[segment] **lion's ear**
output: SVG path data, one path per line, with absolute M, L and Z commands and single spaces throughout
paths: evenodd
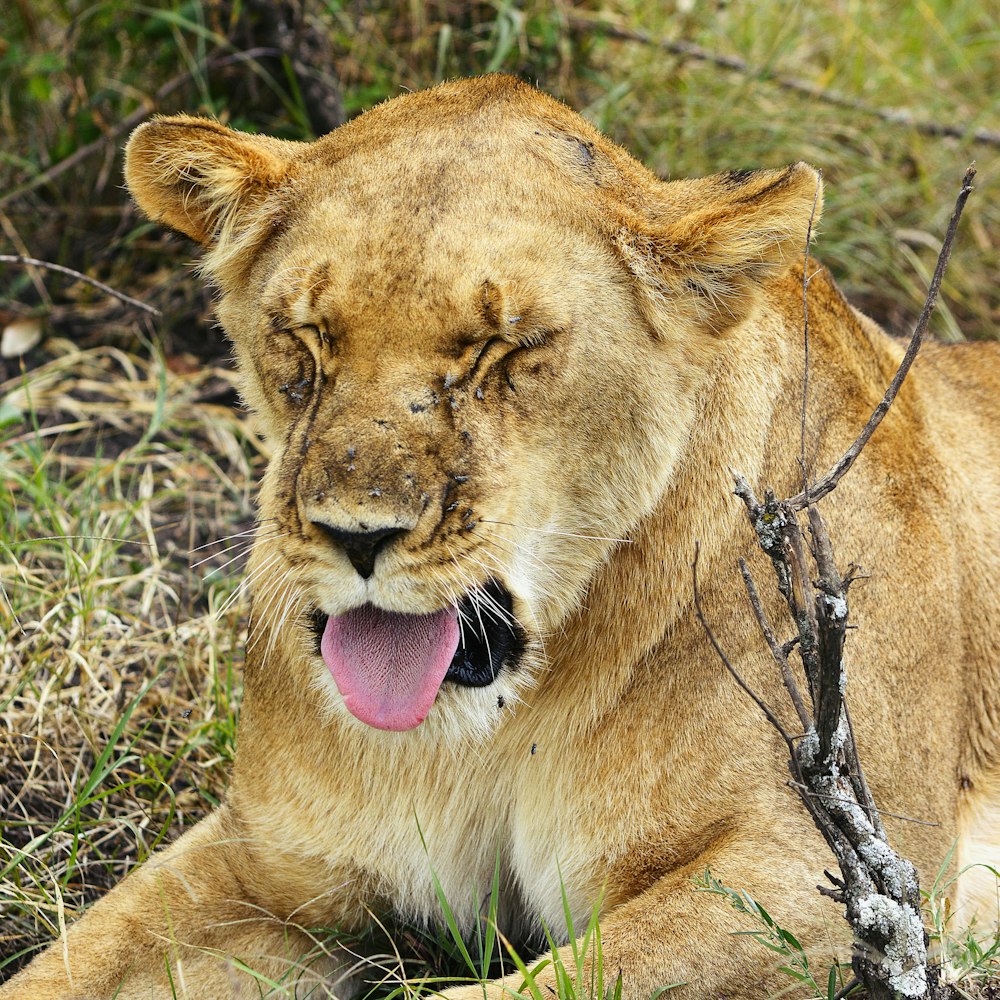
M 296 144 L 236 132 L 212 120 L 182 115 L 155 119 L 136 128 L 126 147 L 125 174 L 128 187 L 139 206 L 148 216 L 185 234 L 205 246 L 215 248 L 235 237 L 240 218 L 264 207 L 272 193 L 288 180 L 294 161 L 289 154 Z
M 817 171 L 800 162 L 783 170 L 737 171 L 701 179 L 667 184 L 663 206 L 618 231 L 617 246 L 641 287 L 647 310 L 657 328 L 679 313 L 689 315 L 717 334 L 741 321 L 749 311 L 760 283 L 803 257 L 811 221 L 814 230 L 822 207 L 822 181 Z

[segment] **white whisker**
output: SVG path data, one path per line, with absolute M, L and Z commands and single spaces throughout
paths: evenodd
M 258 535 L 261 526 L 276 521 L 276 518 L 265 518 L 259 520 L 254 526 L 244 531 L 238 532 L 216 539 L 206 542 L 189 550 L 189 555 L 214 545 L 217 545 L 235 538 L 252 537 Z

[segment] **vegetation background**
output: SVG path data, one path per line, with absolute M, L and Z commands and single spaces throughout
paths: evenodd
M 142 220 L 121 187 L 121 148 L 129 130 L 154 111 L 210 114 L 240 129 L 310 140 L 384 98 L 455 76 L 502 70 L 517 73 L 566 101 L 666 177 L 806 160 L 823 169 L 828 197 L 817 250 L 854 301 L 895 333 L 907 333 L 922 300 L 963 169 L 976 159 L 979 171 L 935 323 L 939 337 L 996 337 L 1000 322 L 1000 8 L 999 0 L 586 0 L 578 3 L 501 0 L 282 0 L 7 0 L 0 17 L 0 253 L 46 259 L 106 282 L 160 310 L 156 318 L 73 277 L 18 263 L 0 263 L 0 981 L 137 862 L 202 816 L 222 795 L 236 727 L 245 619 L 239 577 L 253 522 L 253 483 L 266 457 L 252 420 L 239 406 L 227 348 L 214 326 L 212 298 L 190 271 L 193 245 Z M 426 971 L 442 962 L 433 943 L 410 932 L 408 941 Z

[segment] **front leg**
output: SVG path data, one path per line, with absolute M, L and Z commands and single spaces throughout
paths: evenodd
M 0 990 L 0 1000 L 165 1000 L 173 997 L 194 1000 L 258 1000 L 263 996 L 333 996 L 339 958 L 293 922 L 281 919 L 275 908 L 291 914 L 295 907 L 289 901 L 248 889 L 265 883 L 266 862 L 246 837 L 227 806 L 223 806 L 128 876 L 69 928 L 64 940 L 56 942 Z
M 622 1000 L 646 1000 L 668 985 L 667 998 L 758 1000 L 794 986 L 794 981 L 778 969 L 783 960 L 744 932 L 758 928 L 751 919 L 736 913 L 727 900 L 696 890 L 696 881 L 709 867 L 714 876 L 729 886 L 745 890 L 781 924 L 816 949 L 807 948 L 811 967 L 818 968 L 817 979 L 824 979 L 836 946 L 841 962 L 850 958 L 850 939 L 845 922 L 816 891 L 823 865 L 776 854 L 773 842 L 732 844 L 707 854 L 657 880 L 643 892 L 603 913 L 600 923 L 601 975 L 594 963 L 593 937 L 583 961 L 582 981 L 578 982 L 577 962 L 570 944 L 559 949 L 558 956 L 574 985 L 573 996 L 603 1000 L 596 989 L 600 980 L 604 996 L 613 996 L 620 975 Z M 511 1000 L 512 995 L 530 996 L 520 972 L 486 984 L 457 987 L 446 991 L 447 1000 Z M 551 960 L 534 978 L 543 999 L 564 996 Z M 538 962 L 527 962 L 529 970 Z

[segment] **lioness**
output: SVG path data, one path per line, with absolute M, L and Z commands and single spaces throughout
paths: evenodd
M 759 998 L 788 982 L 726 902 L 694 891 L 704 869 L 751 894 L 817 951 L 849 956 L 841 913 L 814 889 L 830 861 L 823 841 L 787 787 L 786 749 L 722 668 L 693 617 L 690 563 L 699 540 L 702 600 L 731 659 L 772 705 L 784 704 L 779 680 L 756 629 L 734 563 L 743 554 L 767 576 L 730 475 L 792 493 L 799 482 L 804 250 L 819 177 L 805 164 L 664 183 L 561 104 L 509 76 L 458 81 L 389 101 L 310 145 L 240 134 L 212 121 L 178 115 L 141 125 L 127 145 L 127 184 L 143 211 L 206 246 L 203 268 L 219 290 L 219 315 L 235 347 L 246 399 L 259 415 L 274 452 L 259 494 L 262 531 L 251 562 L 253 601 L 237 759 L 225 803 L 124 881 L 2 991 L 8 998 L 219 998 L 353 993 L 352 956 L 335 952 L 306 964 L 314 926 L 360 929 L 382 913 L 441 923 L 435 877 L 465 931 L 480 921 L 498 858 L 502 889 L 498 922 L 505 934 L 543 946 L 542 925 L 566 940 L 564 901 L 577 927 L 600 905 L 604 983 L 635 999 L 680 982 L 673 996 Z M 863 562 L 871 577 L 852 591 L 857 630 L 848 643 L 851 706 L 870 783 L 883 808 L 930 823 L 889 822 L 896 846 L 932 873 L 958 837 L 960 861 L 1000 860 L 1000 343 L 928 348 L 874 440 L 823 508 L 841 559 Z M 822 471 L 855 436 L 897 366 L 901 348 L 845 302 L 826 272 L 809 263 L 810 381 L 806 460 Z M 522 982 L 514 973 L 484 989 L 496 999 Z M 542 990 L 558 988 L 551 964 L 537 975 Z M 478 985 L 449 995 L 481 997 Z

